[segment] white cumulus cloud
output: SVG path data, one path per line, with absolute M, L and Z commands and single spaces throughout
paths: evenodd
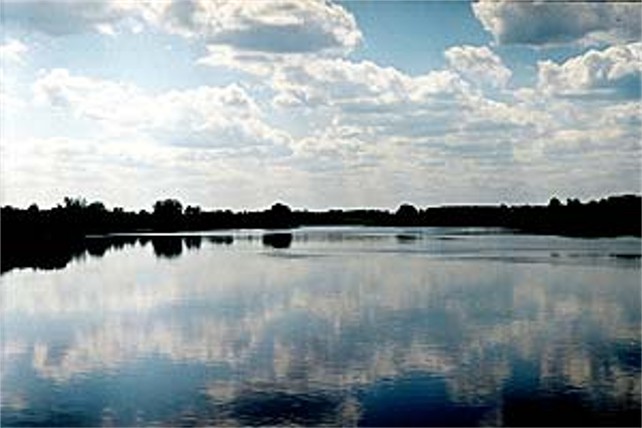
M 0 45 L 0 59 L 3 64 L 7 64 L 11 63 L 15 64 L 24 62 L 24 56 L 28 50 L 28 46 L 19 40 L 15 39 L 9 39 L 4 43 Z
M 129 7 L 126 3 L 113 0 L 73 1 L 57 0 L 39 0 L 37 1 L 13 1 L 3 2 L 3 24 L 17 24 L 44 33 L 56 36 L 91 31 L 106 31 L 110 25 L 119 21 L 127 16 Z
M 538 62 L 538 88 L 547 94 L 572 95 L 609 96 L 617 96 L 625 98 L 639 98 L 642 72 L 642 41 L 625 45 L 615 46 L 602 50 L 590 50 L 583 54 L 569 59 L 560 64 L 549 60 Z
M 210 44 L 225 46 L 244 51 L 279 53 L 334 52 L 348 52 L 361 42 L 362 36 L 353 15 L 340 5 L 321 0 L 279 0 L 267 1 L 203 0 L 174 0 L 151 2 L 126 2 L 115 0 L 96 0 L 79 2 L 55 0 L 10 1 L 3 5 L 3 18 L 7 24 L 18 25 L 56 36 L 92 31 L 114 36 L 117 32 L 116 26 L 128 26 L 132 32 L 139 32 L 143 23 L 166 32 L 188 38 L 198 39 Z
M 497 87 L 502 87 L 506 85 L 512 74 L 510 70 L 506 67 L 498 56 L 486 46 L 454 46 L 445 51 L 445 56 L 450 67 L 472 82 L 485 83 Z
M 203 86 L 180 91 L 175 90 L 159 94 L 149 94 L 134 85 L 124 83 L 73 75 L 67 69 L 54 69 L 43 74 L 33 85 L 34 98 L 38 104 L 66 109 L 80 117 L 92 119 L 103 125 L 108 131 L 124 133 L 139 132 L 165 143 L 182 146 L 224 149 L 234 152 L 251 146 L 272 145 L 284 145 L 287 141 L 287 135 L 268 126 L 262 119 L 260 110 L 250 95 L 240 85 L 232 84 L 222 87 Z
M 473 4 L 473 11 L 486 30 L 490 32 L 498 43 L 506 44 L 546 45 L 581 41 L 585 42 L 598 41 L 632 41 L 640 38 L 641 24 L 640 3 L 606 2 L 583 2 L 488 0 L 482 0 Z
M 187 37 L 203 38 L 212 44 L 229 46 L 239 50 L 276 53 L 290 53 L 313 52 L 328 50 L 350 50 L 360 43 L 362 35 L 353 16 L 341 6 L 330 2 L 314 0 L 238 1 L 176 0 L 165 4 L 165 7 L 156 9 L 152 19 L 160 26 L 171 32 Z

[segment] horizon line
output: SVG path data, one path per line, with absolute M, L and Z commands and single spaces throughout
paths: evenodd
M 471 203 L 461 202 L 424 205 L 407 201 L 399 202 L 395 207 L 369 206 L 327 206 L 323 208 L 310 208 L 291 205 L 279 197 L 268 206 L 251 208 L 207 207 L 197 204 L 185 203 L 177 197 L 164 197 L 157 199 L 147 208 L 127 208 L 121 205 L 109 205 L 98 199 L 91 199 L 80 196 L 66 196 L 60 201 L 51 205 L 41 206 L 36 202 L 32 202 L 25 206 L 14 205 L 5 203 L 0 204 L 1 208 L 27 209 L 35 204 L 39 210 L 53 209 L 59 206 L 64 207 L 64 199 L 68 198 L 79 201 L 83 201 L 88 205 L 95 203 L 102 203 L 106 210 L 120 208 L 128 212 L 153 211 L 154 202 L 170 200 L 175 200 L 181 203 L 183 209 L 190 206 L 198 208 L 203 211 L 215 211 L 252 212 L 269 210 L 273 206 L 277 204 L 285 205 L 293 211 L 306 212 L 318 212 L 339 210 L 344 211 L 359 211 L 363 210 L 384 211 L 394 211 L 404 205 L 410 205 L 418 209 L 457 207 L 494 207 L 547 206 L 551 200 L 556 199 L 563 205 L 571 201 L 578 201 L 583 204 L 615 197 L 625 197 L 629 196 L 642 198 L 642 189 L 638 192 L 628 192 L 614 193 L 601 196 L 582 199 L 578 197 L 560 197 L 556 195 L 550 196 L 546 202 L 501 202 Z

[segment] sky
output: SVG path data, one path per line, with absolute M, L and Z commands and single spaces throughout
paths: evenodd
M 206 208 L 261 209 L 280 201 L 295 208 L 368 207 L 392 209 L 407 201 L 421 207 L 448 204 L 546 203 L 551 197 L 587 199 L 641 191 L 641 93 L 642 55 L 641 4 L 616 2 L 438 1 L 390 2 L 292 0 L 54 1 L 0 0 L 0 203 L 25 207 L 34 202 L 43 208 L 60 203 L 65 196 L 77 196 L 131 209 L 150 209 L 155 200 L 173 198 Z

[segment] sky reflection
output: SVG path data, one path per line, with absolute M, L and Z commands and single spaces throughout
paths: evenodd
M 504 424 L 519 397 L 555 397 L 569 394 L 586 404 L 585 414 L 640 415 L 640 303 L 639 270 L 613 265 L 521 263 L 451 258 L 431 258 L 417 254 L 366 251 L 347 257 L 329 252 L 323 257 L 269 257 L 272 253 L 290 250 L 264 248 L 259 242 L 225 247 L 202 240 L 201 247 L 172 258 L 155 258 L 149 246 L 128 247 L 59 271 L 41 272 L 17 271 L 2 277 L 3 317 L 3 414 L 9 422 L 25 423 L 27 410 L 51 425 L 61 421 L 52 413 L 51 402 L 66 408 L 65 416 L 78 416 L 83 423 L 148 424 L 259 424 L 349 425 L 409 422 L 423 424 Z M 392 414 L 376 416 L 383 396 L 388 406 L 409 402 L 405 420 L 388 419 Z M 421 408 L 441 409 L 445 419 L 433 420 Z

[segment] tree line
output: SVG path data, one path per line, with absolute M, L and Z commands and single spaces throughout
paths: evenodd
M 395 211 L 370 209 L 332 209 L 323 211 L 294 210 L 282 203 L 276 203 L 268 209 L 259 211 L 204 210 L 197 206 L 185 206 L 175 198 L 156 201 L 150 210 L 128 211 L 118 207 L 109 210 L 102 202 L 89 202 L 83 198 L 64 197 L 63 203 L 49 209 L 40 209 L 35 203 L 25 209 L 8 206 L 0 207 L 0 262 L 3 272 L 26 259 L 37 258 L 39 253 L 47 257 L 56 252 L 69 253 L 86 250 L 85 238 L 89 236 L 121 233 L 169 232 L 243 228 L 284 229 L 306 226 L 341 225 L 388 226 L 436 226 L 499 227 L 512 229 L 517 232 L 585 237 L 628 236 L 641 236 L 642 198 L 638 195 L 618 195 L 583 203 L 577 199 L 569 199 L 564 203 L 553 197 L 547 205 L 446 206 L 418 208 L 411 204 L 402 204 Z M 164 243 L 159 241 L 154 248 L 161 248 Z M 285 243 L 274 241 L 278 246 Z
M 25 209 L 8 206 L 0 207 L 1 237 L 6 238 L 34 235 L 44 238 L 54 235 L 71 237 L 97 234 L 143 232 L 166 232 L 244 228 L 260 228 L 271 229 L 326 225 L 407 226 L 472 226 L 501 227 L 532 233 L 544 233 L 577 236 L 612 236 L 627 235 L 640 236 L 642 198 L 638 195 L 618 195 L 583 203 L 577 199 L 568 199 L 565 204 L 554 196 L 547 205 L 485 206 L 473 205 L 418 208 L 405 202 L 394 211 L 371 209 L 332 209 L 323 211 L 294 210 L 280 202 L 263 211 L 202 210 L 199 206 L 185 206 L 176 199 L 166 199 L 155 202 L 151 210 L 127 211 L 119 207 L 108 210 L 102 202 L 89 202 L 83 198 L 64 197 L 63 203 L 49 209 L 40 209 L 35 203 Z

